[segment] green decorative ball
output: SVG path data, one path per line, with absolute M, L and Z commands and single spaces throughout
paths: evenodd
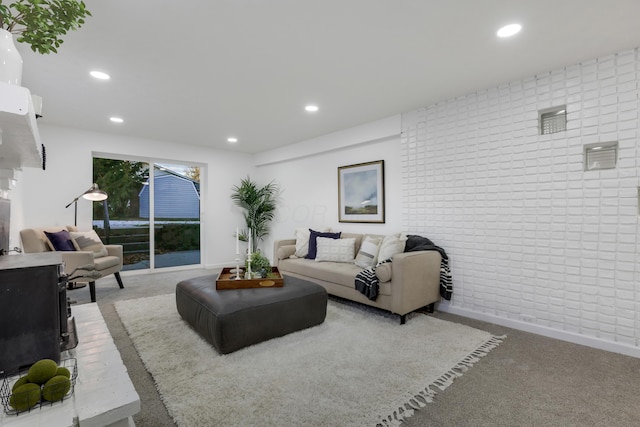
M 50 359 L 42 359 L 32 365 L 27 374 L 28 381 L 32 383 L 43 384 L 56 375 L 57 370 L 58 366 L 56 362 Z
M 12 391 L 16 391 L 14 390 L 22 385 L 29 383 L 29 382 L 26 376 L 22 376 L 24 377 L 21 377 L 14 383 L 12 387 Z
M 71 376 L 70 370 L 65 367 L 59 367 L 56 372 L 55 376 L 59 376 L 62 375 L 68 378 L 72 377 Z
M 25 411 L 31 408 L 39 402 L 40 398 L 40 386 L 32 383 L 28 383 L 20 386 L 15 389 L 10 397 L 9 404 L 18 411 Z
M 48 401 L 53 402 L 60 400 L 65 396 L 70 389 L 71 385 L 70 379 L 63 375 L 55 376 L 46 382 L 42 390 L 42 397 Z

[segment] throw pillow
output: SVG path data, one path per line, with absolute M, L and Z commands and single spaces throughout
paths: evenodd
M 347 263 L 353 263 L 355 246 L 355 238 L 336 239 L 321 237 L 316 238 L 317 244 L 317 251 L 315 261 L 321 262 L 322 261 L 329 261 Z
M 295 234 L 296 242 L 295 247 L 296 247 L 294 255 L 299 258 L 305 258 L 308 254 L 310 234 L 310 228 L 296 228 L 294 234 Z M 325 228 L 318 231 L 325 232 L 331 231 L 330 228 Z
M 88 251 L 93 252 L 95 258 L 103 257 L 108 255 L 106 248 L 95 231 L 91 230 L 86 232 L 71 232 L 70 234 L 76 247 L 77 251 Z
M 317 238 L 320 237 L 336 239 L 339 239 L 341 235 L 341 232 L 334 233 L 326 232 L 320 232 L 310 229 L 309 228 L 310 233 L 309 244 L 308 252 L 306 258 L 309 259 L 315 259 L 317 251 Z
M 47 242 L 50 248 L 55 251 L 77 251 L 73 244 L 71 236 L 67 230 L 62 230 L 58 232 L 50 232 L 44 231 L 48 241 Z
M 402 233 L 396 233 L 389 235 L 385 236 L 380 247 L 378 255 L 378 261 L 384 261 L 390 259 L 396 254 L 404 252 L 405 245 L 407 238 L 406 234 Z
M 382 238 L 376 237 L 366 236 L 354 261 L 356 265 L 362 268 L 368 268 L 374 266 L 378 255 L 379 248 L 382 242 Z
M 375 269 L 375 273 L 377 278 L 378 278 L 380 283 L 385 283 L 390 281 L 392 276 L 392 262 L 382 263 L 377 265 Z

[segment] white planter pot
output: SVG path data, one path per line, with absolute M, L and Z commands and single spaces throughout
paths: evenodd
M 14 43 L 13 36 L 9 31 L 0 28 L 0 82 L 12 84 L 20 86 L 22 73 L 23 60 Z

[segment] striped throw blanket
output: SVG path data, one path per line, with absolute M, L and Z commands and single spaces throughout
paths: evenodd
M 374 300 L 377 298 L 379 290 L 379 280 L 376 275 L 374 267 L 368 267 L 356 275 L 355 282 L 355 286 L 358 291 L 364 295 L 370 300 Z M 391 259 L 388 259 L 377 264 L 376 267 L 384 263 L 391 262 Z
M 441 255 L 440 278 L 440 295 L 447 300 L 451 299 L 453 291 L 452 277 L 449 265 L 448 257 L 445 251 L 425 237 L 414 235 L 408 235 L 408 239 L 406 243 L 404 252 L 420 251 L 425 250 L 437 250 Z M 359 272 L 355 279 L 355 288 L 370 300 L 376 300 L 379 290 L 379 281 L 375 273 L 375 268 L 371 267 Z M 378 265 L 392 261 L 389 259 L 378 263 Z

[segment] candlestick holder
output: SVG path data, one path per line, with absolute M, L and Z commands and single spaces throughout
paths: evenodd
M 248 255 L 247 257 L 246 266 L 245 279 L 252 279 L 253 275 L 253 273 L 251 267 L 251 251 L 249 247 L 248 251 Z
M 235 274 L 234 280 L 241 280 L 241 278 L 240 276 L 242 271 L 240 268 L 240 258 L 238 255 L 235 260 L 236 261 L 236 265 Z

